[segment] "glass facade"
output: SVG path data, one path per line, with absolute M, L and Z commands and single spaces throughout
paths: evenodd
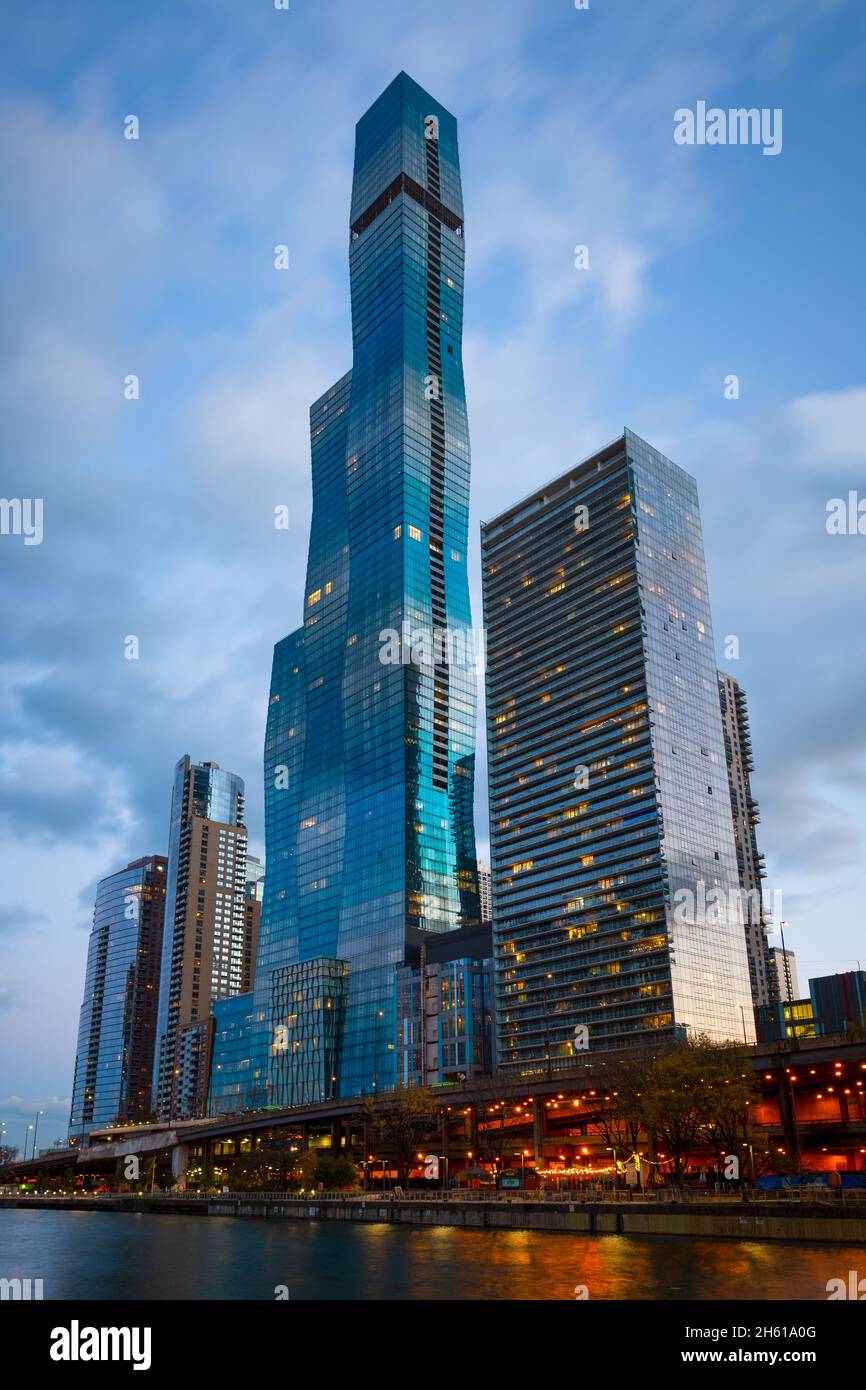
M 252 991 L 218 1001 L 213 1008 L 213 1040 L 208 1107 L 208 1115 L 232 1114 L 261 1107 L 265 1099 L 263 1092 L 258 1091 L 252 1060 L 255 1018 Z
M 406 75 L 399 75 L 357 125 L 350 235 L 353 367 L 310 408 L 313 502 L 303 626 L 275 647 L 265 749 L 266 878 L 255 1001 L 261 1036 L 256 1062 L 274 1105 L 368 1091 L 396 1083 L 397 969 L 404 960 L 407 929 L 440 934 L 479 919 L 473 816 L 475 675 L 467 576 L 469 447 L 461 353 L 464 244 L 455 119 Z M 327 1062 L 299 1056 L 323 1045 L 324 1033 L 306 1015 L 329 1007 L 340 1020 L 339 1037 L 329 1037 Z
M 694 480 L 628 430 L 621 439 L 482 528 L 483 573 L 488 650 L 487 693 L 493 899 L 499 1065 L 524 1075 L 569 1064 L 580 1051 L 619 1047 L 688 1028 L 720 1038 L 755 1037 L 743 927 L 702 908 L 711 894 L 739 893 L 697 492 Z M 680 913 L 684 892 L 693 910 Z
M 69 1132 L 69 1141 L 80 1145 L 92 1129 L 124 1121 L 146 1121 L 149 1117 L 157 999 L 166 889 L 166 858 L 154 856 L 139 860 L 99 882 L 89 944 L 75 1064 Z

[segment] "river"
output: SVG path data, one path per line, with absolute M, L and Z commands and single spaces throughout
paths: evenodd
M 590 1299 L 725 1300 L 756 1299 L 826 1299 L 826 1282 L 856 1268 L 866 1274 L 866 1251 L 854 1247 L 686 1239 L 457 1230 L 246 1218 L 9 1209 L 0 1211 L 0 1277 L 42 1279 L 45 1299 L 273 1299 L 279 1285 L 294 1299 L 355 1300 L 571 1300 L 578 1285 L 586 1287 Z

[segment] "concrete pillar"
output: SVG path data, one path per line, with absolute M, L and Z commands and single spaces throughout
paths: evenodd
M 544 1102 L 536 1097 L 533 1101 L 533 1143 L 536 1168 L 544 1166 L 544 1153 L 545 1109 Z
M 787 1075 L 783 1073 L 780 1079 L 778 1093 L 781 1125 L 787 1154 L 799 1169 L 801 1161 L 801 1153 L 796 1120 L 795 1099 L 791 1083 Z
M 171 1151 L 171 1164 L 173 1181 L 178 1190 L 184 1191 L 186 1186 L 186 1175 L 189 1159 L 189 1144 L 177 1143 Z
M 473 1157 L 470 1161 L 470 1166 L 477 1166 L 478 1162 L 478 1113 L 477 1106 L 473 1105 L 469 1107 L 469 1113 L 467 1117 L 467 1132 L 468 1140 L 467 1149 L 472 1152 Z

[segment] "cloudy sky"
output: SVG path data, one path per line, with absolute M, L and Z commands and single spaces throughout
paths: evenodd
M 802 979 L 866 961 L 860 876 L 866 860 L 864 592 L 866 536 L 826 534 L 826 501 L 866 487 L 863 288 L 866 14 L 856 0 L 652 0 L 589 0 L 440 0 L 434 8 L 392 0 L 251 0 L 154 0 L 143 6 L 80 0 L 50 7 L 9 0 L 4 39 L 0 169 L 11 215 L 2 231 L 2 496 L 44 498 L 44 543 L 1 536 L 0 734 L 0 1118 L 20 1146 L 24 1124 L 41 1108 L 40 1141 L 64 1134 L 94 884 L 139 854 L 166 850 L 171 772 L 179 755 L 215 760 L 246 777 L 252 842 L 261 850 L 261 753 L 272 643 L 299 624 L 310 505 L 307 406 L 350 365 L 347 232 L 354 122 L 401 68 L 434 93 L 459 118 L 467 232 L 466 370 L 473 452 L 472 595 L 480 614 L 477 523 L 631 426 L 699 478 L 717 640 L 739 637 L 740 658 L 727 664 L 749 693 L 769 887 L 780 890 Z M 675 144 L 674 111 L 697 104 L 782 108 L 783 152 L 770 158 L 757 147 Z M 291 507 L 291 530 L 273 529 L 275 505 Z M 290 270 L 273 269 L 275 244 L 290 246 Z M 140 400 L 124 400 L 124 378 L 140 377 Z M 140 118 L 140 140 L 122 138 L 127 115 Z M 574 269 L 575 245 L 590 247 L 589 270 Z M 140 660 L 124 660 L 126 636 L 139 637 Z M 725 399 L 725 377 L 739 377 L 739 400 Z M 483 786 L 478 811 L 480 844 L 487 838 Z

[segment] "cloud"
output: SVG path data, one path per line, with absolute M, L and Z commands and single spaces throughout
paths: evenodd
M 45 913 L 38 912 L 21 905 L 0 905 L 0 938 L 11 936 L 17 933 L 41 930 L 49 919 Z
M 29 991 L 18 981 L 4 977 L 0 977 L 0 1012 L 10 1012 L 24 1008 L 29 998 Z

